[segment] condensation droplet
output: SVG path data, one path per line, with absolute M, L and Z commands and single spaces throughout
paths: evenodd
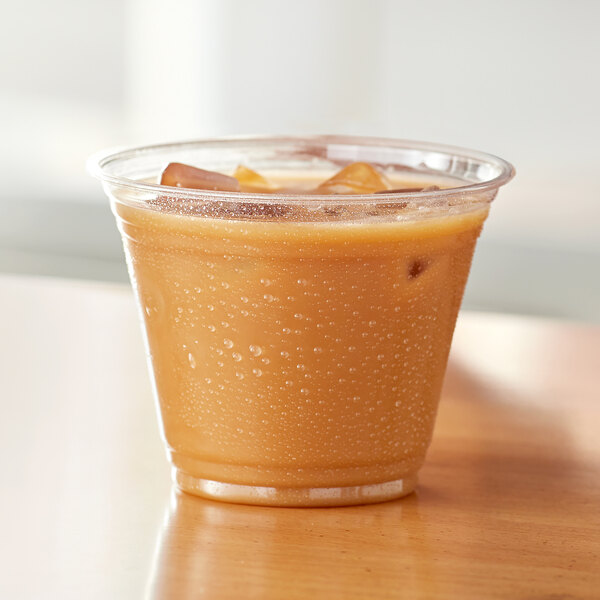
M 255 357 L 257 357 L 261 355 L 262 353 L 262 349 L 260 346 L 254 345 L 250 345 L 249 348 L 251 354 Z
M 232 355 L 233 360 L 237 362 L 240 362 L 243 358 L 241 354 L 237 352 L 233 352 Z
M 192 353 L 190 353 L 192 352 L 188 353 L 188 361 L 190 365 L 190 366 L 193 370 L 196 366 L 196 361 Z
M 234 343 L 232 340 L 228 339 L 224 339 L 223 344 L 226 348 L 230 349 L 233 348 L 234 344 Z

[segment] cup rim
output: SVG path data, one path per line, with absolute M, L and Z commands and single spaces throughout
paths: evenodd
M 187 199 L 200 197 L 204 200 L 247 202 L 274 204 L 315 203 L 367 203 L 376 198 L 378 203 L 400 201 L 408 199 L 440 198 L 495 190 L 509 182 L 515 175 L 515 167 L 507 161 L 493 154 L 450 145 L 411 140 L 379 137 L 337 135 L 281 136 L 261 135 L 246 135 L 242 136 L 229 136 L 104 149 L 91 155 L 86 164 L 88 173 L 105 184 L 136 191 Z M 478 162 L 496 168 L 498 174 L 488 180 L 436 190 L 370 194 L 305 194 L 300 195 L 286 194 L 220 191 L 173 187 L 141 181 L 110 173 L 107 167 L 113 163 L 155 153 L 184 148 L 219 146 L 253 143 L 264 146 L 293 142 L 320 145 L 338 145 L 387 148 L 399 150 L 430 152 Z

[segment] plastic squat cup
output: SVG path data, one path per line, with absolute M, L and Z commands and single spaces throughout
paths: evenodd
M 453 333 L 477 238 L 499 187 L 511 179 L 514 169 L 503 160 L 484 153 L 426 143 L 383 139 L 324 136 L 306 137 L 224 139 L 157 145 L 95 155 L 89 162 L 90 171 L 102 181 L 121 232 L 130 276 L 141 316 L 162 431 L 178 487 L 186 492 L 223 501 L 281 506 L 320 506 L 371 503 L 403 496 L 413 491 L 430 442 Z M 394 181 L 437 185 L 443 189 L 366 195 L 264 194 L 183 189 L 158 185 L 159 174 L 168 162 L 178 162 L 230 174 L 240 163 L 270 177 L 321 181 L 342 167 L 357 160 L 372 164 Z

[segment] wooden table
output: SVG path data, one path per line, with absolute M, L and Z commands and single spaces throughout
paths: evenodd
M 4 276 L 0 280 L 0 355 L 3 417 L 0 421 L 2 492 L 0 496 L 0 598 L 311 598 L 525 598 L 529 599 L 600 598 L 600 329 L 581 325 L 490 314 L 461 314 L 435 434 L 417 493 L 402 500 L 377 505 L 332 509 L 277 509 L 220 504 L 173 493 L 157 426 L 134 304 L 128 287 Z

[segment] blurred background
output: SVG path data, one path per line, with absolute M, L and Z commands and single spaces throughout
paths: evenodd
M 104 147 L 233 134 L 337 133 L 395 137 L 441 142 L 484 150 L 504 157 L 517 166 L 518 177 L 500 192 L 479 244 L 464 307 L 600 322 L 600 81 L 598 65 L 600 58 L 600 4 L 592 0 L 467 0 L 418 2 L 398 0 L 303 0 L 298 2 L 214 0 L 22 0 L 17 3 L 3 0 L 0 42 L 0 112 L 2 189 L 0 199 L 0 272 L 119 282 L 127 281 L 120 240 L 101 187 L 85 173 L 86 156 Z

